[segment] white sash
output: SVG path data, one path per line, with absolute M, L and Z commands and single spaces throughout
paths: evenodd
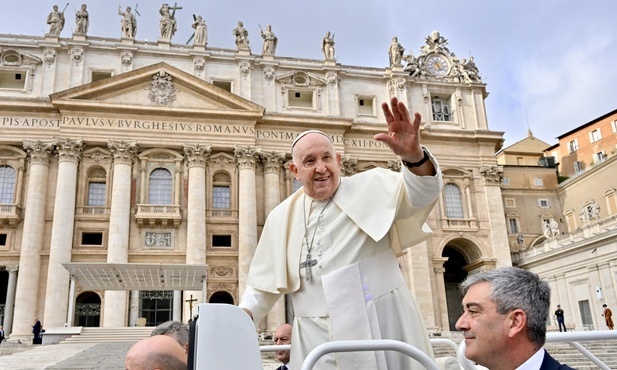
M 333 336 L 335 340 L 354 340 L 381 339 L 381 335 L 374 300 L 387 293 L 405 284 L 396 257 L 390 249 L 367 259 L 332 272 L 322 276 L 322 282 L 326 303 L 330 318 Z M 340 369 L 346 369 L 387 370 L 384 351 L 370 352 L 364 352 L 340 353 L 336 355 Z

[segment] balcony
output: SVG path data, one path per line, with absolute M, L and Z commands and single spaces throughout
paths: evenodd
M 162 205 L 142 204 L 138 204 L 137 207 L 136 220 L 139 227 L 152 227 L 156 226 L 167 227 L 171 226 L 176 227 L 180 224 L 182 220 L 181 207 L 178 205 Z
M 470 230 L 477 231 L 478 227 L 477 225 L 477 221 L 475 218 L 463 219 L 447 218 L 443 218 L 442 223 L 444 230 Z
M 0 225 L 9 225 L 9 227 L 14 228 L 22 221 L 21 213 L 21 209 L 19 206 L 12 204 L 0 204 Z
M 76 220 L 109 220 L 110 208 L 101 206 L 77 206 L 76 209 Z

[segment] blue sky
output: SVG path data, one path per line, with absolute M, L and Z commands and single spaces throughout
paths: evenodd
M 556 143 L 555 137 L 617 108 L 617 98 L 614 92 L 617 86 L 617 0 L 539 0 L 497 1 L 493 0 L 439 1 L 392 0 L 387 2 L 364 0 L 343 1 L 251 0 L 179 0 L 178 5 L 184 8 L 177 11 L 178 31 L 171 42 L 184 44 L 192 34 L 192 14 L 202 15 L 208 26 L 208 44 L 213 47 L 235 48 L 232 30 L 238 21 L 242 21 L 249 32 L 249 39 L 255 52 L 260 49 L 259 26 L 270 24 L 279 39 L 276 55 L 283 56 L 322 59 L 319 42 L 327 30 L 335 34 L 337 62 L 347 65 L 386 67 L 388 63 L 387 49 L 392 37 L 397 36 L 404 47 L 417 55 L 427 35 L 435 29 L 449 40 L 449 48 L 461 58 L 473 55 L 490 95 L 485 101 L 490 129 L 505 132 L 506 146 L 526 137 L 528 125 L 536 137 L 550 144 Z M 117 5 L 137 7 L 139 12 L 137 40 L 155 40 L 158 36 L 159 2 L 152 1 L 112 3 L 106 0 L 71 2 L 66 10 L 67 22 L 61 37 L 70 37 L 74 26 L 74 10 L 87 3 L 90 16 L 89 36 L 120 38 L 120 18 Z M 0 25 L 0 33 L 42 36 L 48 29 L 45 20 L 55 2 L 39 0 L 3 2 L 3 21 Z M 61 10 L 67 2 L 57 2 Z

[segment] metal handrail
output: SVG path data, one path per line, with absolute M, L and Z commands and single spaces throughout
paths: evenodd
M 430 370 L 440 370 L 435 362 L 436 361 L 415 347 L 407 343 L 395 340 L 385 339 L 378 340 L 355 340 L 335 341 L 323 343 L 314 348 L 307 356 L 304 360 L 302 365 L 301 370 L 310 370 L 320 358 L 326 354 L 334 352 L 376 351 L 390 350 L 403 353 L 413 358 L 422 364 L 426 368 Z

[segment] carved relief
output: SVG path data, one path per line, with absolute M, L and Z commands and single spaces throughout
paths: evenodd
M 196 57 L 193 62 L 195 71 L 199 73 L 203 72 L 203 71 L 205 67 L 205 58 L 201 57 Z
M 169 105 L 173 103 L 176 99 L 177 88 L 173 84 L 171 76 L 163 71 L 160 71 L 159 73 L 153 76 L 153 80 L 150 87 L 149 95 L 149 99 L 154 103 L 158 105 Z
M 333 72 L 329 72 L 327 73 L 326 74 L 326 80 L 329 85 L 334 85 L 339 83 L 340 81 L 337 74 Z
M 47 49 L 49 50 L 45 50 L 44 55 L 44 59 L 47 64 L 53 64 L 55 61 L 56 56 L 56 52 L 55 50 L 51 50 Z
M 69 52 L 70 55 L 72 60 L 76 63 L 78 64 L 79 63 L 83 60 L 84 50 L 83 48 L 79 47 L 73 47 Z
M 243 63 L 240 63 L 239 68 L 242 75 L 242 76 L 246 77 L 249 73 L 252 68 L 252 67 L 249 63 L 245 62 L 241 62 Z
M 350 156 L 346 155 L 341 160 L 341 171 L 344 177 L 345 176 L 350 176 L 356 173 L 357 168 L 357 159 L 351 158 Z
M 210 268 L 210 273 L 212 277 L 233 277 L 235 276 L 233 267 L 223 266 L 218 266 Z
M 275 73 L 274 68 L 270 67 L 266 67 L 264 70 L 264 78 L 268 81 L 272 81 L 274 77 Z
M 391 170 L 395 172 L 400 172 L 402 168 L 402 164 L 401 164 L 400 160 L 388 160 L 387 165 L 387 167 Z
M 144 240 L 145 244 L 145 247 L 151 248 L 155 248 L 159 247 L 164 248 L 170 248 L 172 245 L 172 236 L 170 232 L 146 232 Z
M 123 51 L 121 54 L 121 61 L 123 65 L 127 67 L 131 65 L 133 60 L 133 53 L 128 51 Z

